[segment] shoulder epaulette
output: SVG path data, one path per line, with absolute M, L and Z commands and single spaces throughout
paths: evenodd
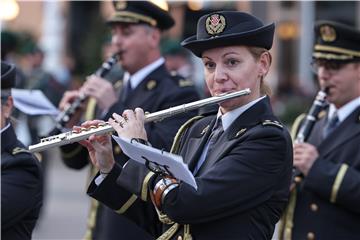
M 30 151 L 24 148 L 19 147 L 15 147 L 12 151 L 12 155 L 15 155 L 21 153 L 30 153 Z
M 194 84 L 192 80 L 188 79 L 180 79 L 178 82 L 179 87 L 183 87 L 194 86 Z
M 180 75 L 175 71 L 171 71 L 170 74 L 172 79 L 176 82 L 179 87 L 183 87 L 194 86 L 194 82 L 192 80 L 184 78 L 184 77 Z
M 275 126 L 282 129 L 283 127 L 283 125 L 279 122 L 275 120 L 264 120 L 262 123 L 263 126 L 269 126 L 267 125 L 274 126 Z

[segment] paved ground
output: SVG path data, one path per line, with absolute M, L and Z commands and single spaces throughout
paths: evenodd
M 62 163 L 57 150 L 53 150 L 46 169 L 47 173 L 46 180 L 46 197 L 41 216 L 36 228 L 33 233 L 33 240 L 43 240 L 82 239 L 86 226 L 86 222 L 87 214 L 90 202 L 90 198 L 85 194 L 86 188 L 86 182 L 88 174 L 88 168 L 78 171 L 69 169 Z

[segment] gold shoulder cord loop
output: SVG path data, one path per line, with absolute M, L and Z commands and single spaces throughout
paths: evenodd
M 174 138 L 173 144 L 170 151 L 172 153 L 177 153 L 179 149 L 180 145 L 180 141 L 181 137 L 184 133 L 186 129 L 187 129 L 196 121 L 204 117 L 202 116 L 196 116 L 190 119 L 181 126 L 176 134 Z
M 157 208 L 154 203 L 154 205 L 156 210 L 160 221 L 165 224 L 173 224 L 170 228 L 159 237 L 158 236 L 157 240 L 169 240 L 176 232 L 179 228 L 181 224 L 175 223 L 167 216 L 157 209 Z M 204 116 L 195 116 L 182 125 L 178 131 L 174 139 L 173 144 L 170 151 L 172 153 L 177 153 L 179 149 L 180 145 L 180 140 L 186 129 L 187 129 L 196 121 L 202 118 Z M 191 240 L 192 238 L 191 234 L 190 233 L 190 226 L 186 224 L 185 226 L 184 224 L 184 240 Z

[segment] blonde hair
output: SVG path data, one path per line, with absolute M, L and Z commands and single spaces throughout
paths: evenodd
M 270 57 L 270 64 L 271 66 L 272 57 L 270 53 L 267 49 L 259 47 L 247 47 L 250 53 L 254 58 L 255 60 L 259 60 L 260 57 L 263 53 L 268 52 Z M 261 75 L 260 90 L 260 94 L 262 95 L 266 95 L 271 96 L 272 92 L 271 88 L 270 87 L 267 83 L 264 82 L 264 79 L 265 75 L 263 75 L 262 77 Z

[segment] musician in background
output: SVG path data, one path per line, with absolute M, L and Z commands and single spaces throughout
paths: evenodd
M 196 179 L 197 189 L 168 175 L 162 175 L 149 171 L 147 167 L 130 160 L 123 167 L 116 163 L 113 158 L 109 136 L 93 136 L 81 143 L 87 146 L 93 163 L 101 170 L 89 187 L 88 193 L 114 209 L 122 209 L 125 215 L 140 223 L 146 213 L 136 220 L 132 214 L 134 207 L 129 200 L 135 196 L 149 203 L 148 207 L 155 207 L 163 224 L 163 234 L 161 239 L 271 239 L 276 223 L 279 219 L 287 203 L 292 169 L 292 145 L 289 133 L 274 115 L 271 108 L 267 85 L 264 81 L 271 64 L 271 55 L 269 51 L 272 45 L 275 24 L 264 25 L 258 18 L 243 12 L 223 11 L 205 15 L 200 18 L 197 25 L 197 34 L 183 41 L 182 45 L 191 51 L 203 61 L 206 83 L 213 96 L 229 92 L 250 88 L 252 94 L 221 102 L 217 112 L 193 118 L 180 128 L 174 144 L 174 152 L 181 155 Z M 125 110 L 122 116 L 114 113 L 109 121 L 119 135 L 146 144 L 153 141 L 144 129 L 144 111 L 137 107 L 135 110 Z M 99 121 L 84 122 L 83 127 L 89 127 Z
M 89 77 L 79 92 L 67 93 L 62 102 L 62 107 L 81 92 L 95 99 L 98 114 L 87 114 L 86 119 L 92 119 L 99 118 L 107 120 L 113 112 L 122 113 L 125 109 L 140 107 L 149 112 L 154 112 L 174 106 L 198 100 L 197 92 L 190 82 L 178 76 L 171 76 L 165 67 L 164 59 L 161 55 L 159 46 L 162 32 L 172 27 L 175 22 L 166 9 L 163 9 L 149 1 L 114 1 L 115 12 L 108 22 L 112 32 L 112 41 L 119 55 L 119 61 L 125 72 L 123 83 L 120 91 L 116 91 L 110 83 L 96 76 Z M 92 210 L 89 215 L 88 228 L 85 238 L 106 240 L 118 237 L 122 239 L 150 239 L 149 235 L 125 218 L 112 210 L 104 206 L 97 207 L 99 203 L 92 203 Z M 145 126 L 149 138 L 154 146 L 170 150 L 171 144 L 178 128 L 188 119 L 195 115 L 195 111 L 178 117 L 165 120 L 159 123 L 150 123 Z M 63 159 L 69 167 L 79 169 L 87 165 L 89 161 L 87 150 L 78 144 L 62 146 Z M 116 145 L 113 149 L 117 163 L 122 166 L 128 159 Z M 86 112 L 89 113 L 89 104 Z M 94 100 L 92 104 L 94 110 Z M 142 201 L 138 199 L 136 203 Z
M 318 115 L 319 119 L 309 137 L 307 143 L 294 143 L 294 166 L 303 174 L 304 178 L 296 177 L 297 186 L 292 193 L 292 197 L 285 218 L 285 223 L 282 235 L 284 239 L 359 239 L 360 233 L 360 114 L 360 30 L 336 22 L 326 21 L 318 21 L 315 26 L 316 41 L 313 53 L 313 66 L 322 89 L 327 89 L 327 99 L 329 106 Z M 300 125 L 294 126 L 295 133 Z
M 11 95 L 11 90 L 15 85 L 15 78 L 16 73 L 15 66 L 6 63 L 2 61 L 1 64 L 1 239 L 22 240 L 31 239 L 32 232 L 38 219 L 42 203 L 43 191 L 42 184 L 43 184 L 42 171 L 39 161 L 32 154 L 27 151 L 25 147 L 17 138 L 10 120 L 11 114 L 13 107 L 13 99 Z

